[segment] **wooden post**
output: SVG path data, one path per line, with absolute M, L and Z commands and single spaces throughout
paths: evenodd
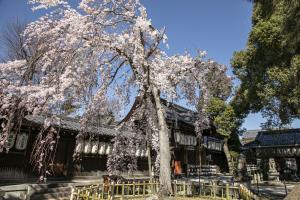
M 70 200 L 73 200 L 74 198 L 74 196 L 75 190 L 73 186 L 71 190 L 71 195 Z
M 226 199 L 229 200 L 230 198 L 229 189 L 229 185 L 230 184 L 226 183 Z
M 221 192 L 221 198 L 225 197 L 224 196 L 224 187 L 222 185 Z
M 104 192 L 105 188 L 105 184 L 104 182 L 102 186 L 101 199 L 104 199 Z
M 203 187 L 202 186 L 202 185 L 199 181 L 199 196 L 201 196 L 201 192 Z M 202 188 L 201 188 L 201 187 L 202 187 Z
M 174 194 L 176 197 L 177 193 L 177 183 L 175 179 L 174 184 Z
M 216 195 L 216 186 L 214 181 L 212 187 L 213 185 L 213 196 L 215 199 Z
M 135 182 L 133 180 L 133 196 L 135 196 Z
M 121 198 L 123 200 L 124 200 L 124 181 L 122 184 Z
M 143 197 L 145 197 L 145 196 L 146 190 L 145 192 L 146 188 L 146 183 L 147 182 L 143 181 Z

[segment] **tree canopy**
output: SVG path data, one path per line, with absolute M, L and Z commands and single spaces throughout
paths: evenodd
M 234 73 L 242 82 L 233 101 L 232 105 L 238 117 L 243 118 L 250 112 L 257 112 L 261 111 L 264 117 L 267 117 L 268 121 L 264 124 L 264 128 L 278 126 L 291 123 L 293 119 L 300 118 L 300 2 L 297 0 L 271 0 L 267 1 L 261 0 L 254 0 L 254 4 L 252 20 L 253 26 L 249 36 L 246 49 L 234 53 L 231 63 L 233 67 Z

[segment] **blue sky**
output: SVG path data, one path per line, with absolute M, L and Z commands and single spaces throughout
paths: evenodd
M 206 50 L 208 53 L 208 57 L 212 58 L 217 61 L 228 66 L 228 74 L 232 75 L 230 64 L 230 60 L 234 51 L 243 49 L 246 45 L 248 34 L 251 29 L 251 19 L 252 5 L 249 1 L 243 0 L 141 0 L 147 9 L 149 17 L 151 18 L 154 25 L 159 28 L 166 27 L 166 32 L 168 36 L 168 42 L 170 47 L 167 51 L 170 55 L 178 53 L 182 53 L 186 50 L 194 54 L 197 49 Z M 0 0 L 0 31 L 8 23 L 18 18 L 21 21 L 29 22 L 35 20 L 45 12 L 41 11 L 32 12 L 25 0 Z M 250 114 L 246 119 L 243 126 L 248 129 L 258 129 L 264 120 L 260 114 Z M 291 125 L 294 127 L 300 127 L 300 120 Z M 75 2 L 79 0 L 71 0 Z M 2 50 L 0 48 L 0 55 Z

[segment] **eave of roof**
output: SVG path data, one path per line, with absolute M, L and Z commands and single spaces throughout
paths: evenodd
M 86 131 L 88 133 L 98 134 L 99 135 L 114 136 L 117 132 L 115 128 L 115 126 L 106 126 L 102 125 L 104 126 L 89 126 Z M 81 129 L 80 122 L 79 124 L 78 120 L 69 118 L 61 118 L 60 125 L 59 127 L 66 130 L 77 132 L 79 132 Z M 25 118 L 26 121 L 41 126 L 44 124 L 44 120 L 47 118 L 44 116 L 36 116 L 29 115 L 25 116 Z

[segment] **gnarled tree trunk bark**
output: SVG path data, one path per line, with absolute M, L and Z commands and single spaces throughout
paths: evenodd
M 224 143 L 223 147 L 224 153 L 226 157 L 228 165 L 230 175 L 231 174 L 235 173 L 234 172 L 233 165 L 230 153 L 228 146 L 228 139 L 226 138 L 224 139 Z
M 158 119 L 159 133 L 159 140 L 160 168 L 160 175 L 159 177 L 161 189 L 160 190 L 161 194 L 164 195 L 172 194 L 173 193 L 171 183 L 171 173 L 170 158 L 171 160 L 170 152 L 169 139 L 168 130 L 163 108 L 161 104 L 159 92 L 157 88 L 153 87 L 152 89 L 152 93 L 154 98 L 157 112 Z

